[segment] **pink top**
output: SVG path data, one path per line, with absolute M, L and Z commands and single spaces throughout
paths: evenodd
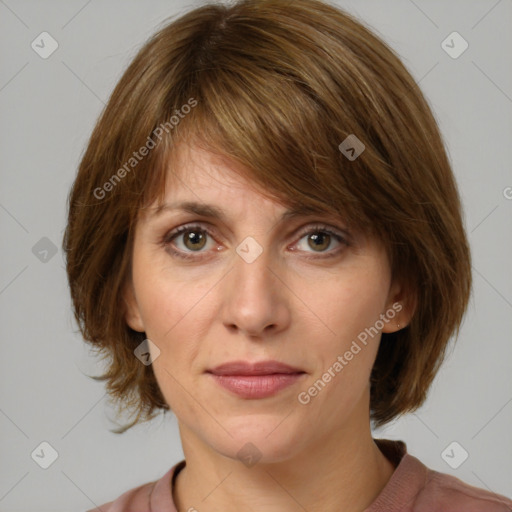
M 455 477 L 429 469 L 416 458 L 407 453 L 406 444 L 402 441 L 374 439 L 379 448 L 396 467 L 392 476 L 375 500 L 364 512 L 512 512 L 512 501 L 504 496 L 469 485 Z M 171 487 L 174 483 L 174 478 L 185 465 L 186 461 L 182 460 L 171 468 L 160 480 L 144 484 L 126 492 L 115 500 L 86 512 L 159 512 L 177 512 L 172 496 Z

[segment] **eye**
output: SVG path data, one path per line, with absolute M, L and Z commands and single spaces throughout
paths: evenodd
M 306 256 L 307 258 L 326 257 L 337 256 L 343 248 L 349 244 L 343 234 L 324 225 L 317 225 L 312 228 L 310 227 L 298 235 L 301 237 L 297 246 L 299 246 L 301 241 L 305 238 L 306 244 L 299 249 L 306 252 L 309 252 L 307 248 L 313 249 L 313 252 L 320 253 L 319 256 Z M 342 245 L 337 250 L 327 251 L 327 250 L 333 241 Z M 325 255 L 322 253 L 328 253 Z
M 163 243 L 173 255 L 177 256 L 184 259 L 196 259 L 199 257 L 188 252 L 206 252 L 201 250 L 206 246 L 208 236 L 212 237 L 212 233 L 208 230 L 198 225 L 185 225 L 174 230 L 164 237 Z M 178 247 L 178 251 L 173 248 L 175 239 L 182 242 L 183 247 Z
M 208 241 L 208 237 L 213 238 L 212 232 L 199 225 L 186 225 L 178 228 L 165 235 L 161 243 L 172 255 L 185 260 L 195 260 L 197 261 L 206 256 L 207 250 L 203 250 L 207 245 Z M 307 258 L 323 258 L 337 256 L 343 249 L 343 248 L 350 245 L 341 231 L 335 230 L 325 225 L 315 225 L 306 229 L 299 233 L 299 240 L 291 250 L 296 251 L 298 246 L 300 252 L 311 253 L 318 253 L 305 256 Z M 337 249 L 329 251 L 327 250 L 334 241 L 341 246 Z M 304 238 L 305 244 L 301 243 Z M 308 248 L 313 250 L 309 252 Z

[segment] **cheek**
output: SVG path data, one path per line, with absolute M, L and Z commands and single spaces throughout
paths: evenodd
M 313 323 L 318 323 L 318 333 L 324 333 L 318 337 L 335 350 L 341 350 L 367 328 L 375 324 L 383 310 L 387 298 L 389 283 L 385 269 L 381 269 L 377 264 L 372 267 L 354 268 L 337 275 L 333 274 L 323 281 L 317 281 L 313 287 L 310 283 L 302 283 L 302 288 L 298 287 L 298 297 L 305 297 L 304 303 L 306 303 L 308 315 Z
M 312 411 L 320 415 L 324 409 L 338 412 L 332 416 L 338 419 L 353 408 L 366 388 L 379 346 L 380 334 L 371 329 L 376 323 L 385 306 L 389 288 L 388 273 L 379 265 L 368 265 L 363 268 L 352 268 L 348 271 L 334 275 L 315 288 L 309 286 L 308 305 L 317 316 L 312 317 L 316 324 L 318 316 L 322 321 L 319 327 L 313 329 L 318 333 L 315 337 L 316 352 L 315 356 L 314 373 L 308 384 L 302 391 L 307 392 L 311 389 Z
M 156 379 L 166 401 L 177 416 L 190 418 L 190 421 L 199 421 L 198 411 L 190 397 L 194 394 L 194 374 L 201 345 L 202 330 L 207 319 L 208 301 L 203 299 L 205 292 L 189 283 L 182 283 L 177 280 L 165 280 L 160 275 L 158 279 L 147 281 L 141 297 L 141 308 L 147 337 L 157 345 L 160 351 L 159 356 L 152 364 Z
M 167 345 L 169 339 L 176 338 L 176 333 L 183 329 L 182 325 L 190 322 L 192 317 L 205 317 L 208 300 L 208 292 L 215 283 L 211 278 L 205 277 L 191 276 L 190 272 L 180 272 L 165 265 L 150 255 L 143 254 L 138 260 L 134 258 L 134 269 L 133 276 L 139 310 L 149 338 L 151 336 Z
M 147 265 L 142 259 L 138 261 L 138 272 L 134 272 L 133 278 L 137 293 L 137 299 L 147 338 L 157 345 L 160 351 L 159 357 L 154 361 L 154 369 L 157 380 L 165 382 L 165 387 L 173 387 L 178 384 L 168 375 L 176 376 L 180 382 L 190 380 L 190 373 L 195 371 L 202 340 L 208 331 L 212 319 L 215 315 L 215 301 L 211 301 L 214 295 L 211 291 L 216 282 L 211 275 L 201 278 L 192 279 L 189 274 L 181 273 L 160 267 L 147 258 Z

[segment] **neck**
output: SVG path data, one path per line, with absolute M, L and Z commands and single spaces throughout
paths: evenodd
M 247 467 L 239 461 L 222 455 L 205 445 L 186 428 L 180 425 L 186 465 L 177 476 L 173 493 L 178 512 L 212 512 L 220 510 L 231 512 L 242 510 L 264 510 L 268 512 L 295 512 L 301 509 L 311 512 L 360 512 L 369 507 L 382 490 L 390 478 L 395 468 L 380 451 L 372 438 L 368 418 L 353 422 L 351 426 L 335 430 L 329 435 L 309 444 L 307 448 L 294 456 L 280 462 L 260 463 Z

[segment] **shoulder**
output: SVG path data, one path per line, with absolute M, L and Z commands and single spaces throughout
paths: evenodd
M 404 441 L 376 439 L 376 443 L 384 454 L 395 466 L 395 471 L 386 485 L 377 498 L 365 512 L 512 512 L 512 500 L 502 495 L 480 488 L 472 486 L 451 475 L 428 468 L 417 458 L 407 452 L 407 447 Z
M 414 501 L 413 512 L 420 512 L 434 510 L 443 510 L 443 512 L 459 512 L 462 510 L 465 512 L 512 512 L 512 500 L 502 495 L 480 488 L 470 485 L 451 475 L 428 469 L 427 478 L 425 485 L 418 493 Z
M 149 512 L 150 510 L 149 506 L 151 493 L 156 483 L 157 482 L 148 482 L 150 483 L 143 484 L 128 491 L 127 491 L 114 500 L 96 507 L 87 511 L 88 512 Z
M 171 490 L 171 483 L 174 479 L 172 478 L 186 465 L 184 460 L 175 465 L 170 469 L 158 480 L 146 483 L 127 491 L 114 500 L 96 507 L 86 512 L 148 512 L 160 510 L 165 510 L 169 512 L 176 512 Z

